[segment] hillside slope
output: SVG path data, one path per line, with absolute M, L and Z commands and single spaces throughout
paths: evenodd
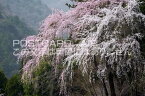
M 33 29 L 38 30 L 39 26 L 38 28 L 40 22 L 48 16 L 48 14 L 52 13 L 51 12 L 49 8 L 43 3 L 39 0 L 0 0 L 1 7 L 6 11 L 6 14 L 16 16 L 18 16 L 20 19 L 21 20 L 27 24 L 29 24 L 27 25 L 33 28 Z
M 19 65 L 16 63 L 17 59 L 16 58 L 13 54 L 13 40 L 20 40 L 27 36 L 27 35 L 31 35 L 35 33 L 35 31 L 34 31 L 30 28 L 17 17 L 15 16 L 11 16 L 5 15 L 5 14 L 2 9 L 0 13 L 0 68 L 4 70 L 5 74 L 9 77 L 15 73 L 19 69 Z

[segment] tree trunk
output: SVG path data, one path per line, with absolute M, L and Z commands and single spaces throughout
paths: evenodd
M 104 78 L 103 77 L 102 81 L 104 89 L 105 95 L 108 96 L 108 92 L 107 89 Z
M 110 90 L 111 92 L 110 91 L 111 96 L 116 96 L 114 84 L 113 75 L 110 71 L 109 76 L 109 82 Z

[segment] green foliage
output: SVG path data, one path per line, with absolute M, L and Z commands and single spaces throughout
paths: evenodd
M 140 9 L 143 14 L 145 14 L 145 0 L 139 0 L 143 3 L 140 4 Z
M 17 74 L 13 76 L 8 82 L 6 86 L 6 92 L 7 96 L 23 96 L 23 88 L 21 80 L 20 75 Z
M 24 92 L 24 96 L 35 96 L 33 95 L 34 89 L 33 87 L 32 84 L 28 83 L 23 83 Z
M 52 74 L 54 70 L 52 66 L 50 64 L 49 65 L 50 61 L 44 59 L 42 60 L 41 61 L 39 67 L 37 67 L 33 73 L 33 80 L 32 84 L 26 84 L 24 88 L 24 90 L 28 90 L 26 91 L 25 92 L 25 96 L 58 96 L 59 94 L 59 88 L 57 82 L 58 77 L 54 74 Z M 27 89 L 31 88 L 32 90 L 30 91 Z
M 36 70 L 34 74 L 36 75 L 34 76 L 39 76 L 45 74 L 43 73 L 47 72 L 51 71 L 51 67 L 48 63 L 47 61 L 43 60 L 40 62 L 40 65 Z
M 142 55 L 144 56 L 145 59 L 145 42 L 144 44 L 145 40 L 145 30 L 142 30 L 142 32 L 144 36 L 141 41 L 140 39 L 139 41 L 141 48 Z M 145 16 L 145 0 L 138 0 L 141 2 L 140 6 L 140 10 Z M 144 29 L 143 27 L 142 29 Z M 142 21 L 142 23 L 143 23 L 143 22 Z M 141 25 L 141 24 L 140 23 L 140 25 Z
M 7 81 L 7 79 L 4 74 L 3 71 L 0 70 L 0 94 L 3 93 L 5 93 L 5 89 Z
M 69 7 L 70 8 L 74 8 L 78 5 L 75 4 L 72 4 L 66 3 L 65 5 Z M 84 2 L 88 0 L 72 0 L 70 1 L 79 2 Z

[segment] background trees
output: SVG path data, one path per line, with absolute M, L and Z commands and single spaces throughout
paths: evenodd
M 7 83 L 7 79 L 4 74 L 3 71 L 0 70 L 0 94 L 6 93 L 5 92 L 5 88 Z
M 20 65 L 16 63 L 17 59 L 16 56 L 13 55 L 14 49 L 19 47 L 14 47 L 13 44 L 13 40 L 20 40 L 24 38 L 28 35 L 34 34 L 35 32 L 34 30 L 30 28 L 16 16 L 9 16 L 4 13 L 6 12 L 2 12 L 4 11 L 0 9 L 0 68 L 3 69 L 3 70 L 6 75 L 6 76 L 10 77 L 17 72 L 18 72 L 19 66 Z
M 139 0 L 143 3 L 140 4 L 140 9 L 143 14 L 145 14 L 145 0 Z
M 21 80 L 21 76 L 18 74 L 15 75 L 11 78 L 9 79 L 6 85 L 6 95 L 9 96 L 24 96 L 23 90 L 23 86 Z

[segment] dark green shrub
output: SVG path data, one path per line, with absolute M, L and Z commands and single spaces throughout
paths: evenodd
M 21 80 L 20 75 L 17 74 L 15 75 L 11 78 L 10 79 L 7 84 L 6 87 L 6 92 L 7 96 L 23 96 L 23 88 Z
M 4 74 L 3 71 L 0 71 L 0 94 L 3 93 L 5 93 L 5 89 L 7 81 L 7 79 Z

